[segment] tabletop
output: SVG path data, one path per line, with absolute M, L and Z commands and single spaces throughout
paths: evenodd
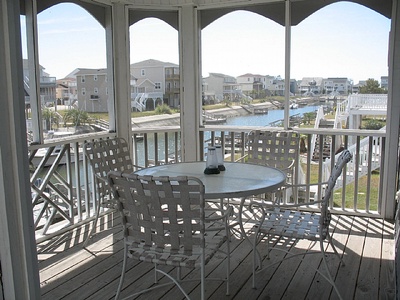
M 139 175 L 166 176 L 193 176 L 198 178 L 205 184 L 205 199 L 212 199 L 238 197 L 245 197 L 275 191 L 285 183 L 286 178 L 286 174 L 278 169 L 266 166 L 244 163 L 224 163 L 226 170 L 217 174 L 207 175 L 203 173 L 206 166 L 206 162 L 182 162 L 184 163 L 169 164 L 146 168 L 135 172 Z

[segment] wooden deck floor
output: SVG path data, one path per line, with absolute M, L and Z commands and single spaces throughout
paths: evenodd
M 93 239 L 86 250 L 81 247 L 91 225 L 86 225 L 44 242 L 38 244 L 38 253 L 42 298 L 51 300 L 60 299 L 113 299 L 118 283 L 122 261 L 122 239 L 118 219 L 111 214 L 103 217 L 99 225 L 100 232 Z M 393 237 L 394 223 L 378 219 L 344 216 L 333 216 L 332 225 L 335 243 L 340 253 L 344 256 L 345 266 L 340 266 L 337 258 L 332 255 L 328 256 L 329 266 L 344 299 L 394 299 L 394 244 Z M 257 279 L 257 289 L 252 289 L 251 285 L 252 251 L 249 243 L 233 235 L 231 243 L 231 296 L 225 296 L 225 284 L 218 281 L 210 281 L 206 283 L 206 296 L 210 299 L 338 299 L 337 295 L 326 280 L 314 270 L 322 263 L 319 255 L 308 255 L 287 260 L 258 274 Z M 128 295 L 131 291 L 152 285 L 153 279 L 152 265 L 145 263 L 140 263 L 130 260 L 122 296 Z M 183 299 L 184 297 L 176 287 L 170 286 L 143 295 L 137 299 Z M 216 255 L 207 266 L 207 273 L 215 277 L 224 274 L 223 256 Z M 319 247 L 306 242 L 280 241 L 281 247 L 285 247 L 293 253 L 312 247 L 310 251 Z M 199 286 L 197 281 L 183 285 L 193 299 L 199 299 Z M 274 251 L 269 260 L 264 259 L 264 265 L 275 261 L 284 256 L 283 252 Z M 197 270 L 182 275 L 191 277 L 197 275 Z M 260 249 L 265 251 L 265 245 L 261 244 Z

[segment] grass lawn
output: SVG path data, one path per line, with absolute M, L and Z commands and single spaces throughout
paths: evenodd
M 377 210 L 378 206 L 379 196 L 379 189 L 378 189 L 380 177 L 380 171 L 373 171 L 371 177 L 371 181 L 369 201 L 369 210 Z M 357 194 L 357 210 L 366 210 L 367 192 L 367 176 L 364 176 L 358 179 Z M 346 186 L 345 191 L 345 202 L 344 204 L 345 208 L 349 208 L 354 209 L 354 203 L 355 183 L 353 182 Z M 334 191 L 333 199 L 335 207 L 342 207 L 342 188 L 341 188 Z M 310 183 L 318 183 L 318 165 L 311 165 L 311 170 Z M 306 165 L 301 166 L 306 174 Z

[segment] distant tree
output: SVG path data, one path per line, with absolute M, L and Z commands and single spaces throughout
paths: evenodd
M 359 93 L 362 94 L 383 94 L 387 92 L 379 86 L 379 82 L 376 80 L 370 78 L 366 81 L 366 85 L 361 87 L 360 88 Z
M 63 117 L 64 121 L 64 125 L 65 127 L 67 123 L 72 123 L 74 127 L 75 126 L 79 126 L 82 124 L 88 123 L 89 119 L 88 113 L 85 111 L 78 109 L 71 109 L 67 111 L 66 112 Z
M 44 108 L 42 111 L 42 118 L 46 121 L 46 125 L 47 129 L 51 129 L 53 124 L 58 126 L 59 122 L 58 116 L 56 112 L 48 108 Z
M 316 114 L 315 112 L 307 112 L 303 114 L 303 120 L 304 124 L 311 124 L 311 122 L 315 120 Z

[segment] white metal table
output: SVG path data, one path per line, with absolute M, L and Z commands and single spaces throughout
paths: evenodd
M 243 163 L 224 163 L 226 170 L 218 174 L 207 175 L 203 173 L 206 166 L 206 162 L 182 162 L 184 163 L 169 164 L 151 167 L 134 172 L 139 175 L 166 176 L 193 176 L 198 178 L 205 184 L 205 199 L 213 199 L 239 197 L 246 197 L 275 191 L 285 183 L 286 175 L 278 169 L 266 166 Z
M 243 163 L 224 163 L 226 170 L 217 174 L 207 175 L 203 173 L 206 166 L 206 162 L 182 162 L 184 163 L 169 164 L 146 168 L 135 172 L 139 175 L 166 176 L 193 176 L 199 178 L 205 185 L 205 200 L 232 198 L 241 198 L 239 209 L 239 224 L 243 237 L 247 238 L 243 225 L 242 216 L 243 207 L 246 197 L 275 191 L 284 185 L 287 175 L 278 169 L 266 166 Z

